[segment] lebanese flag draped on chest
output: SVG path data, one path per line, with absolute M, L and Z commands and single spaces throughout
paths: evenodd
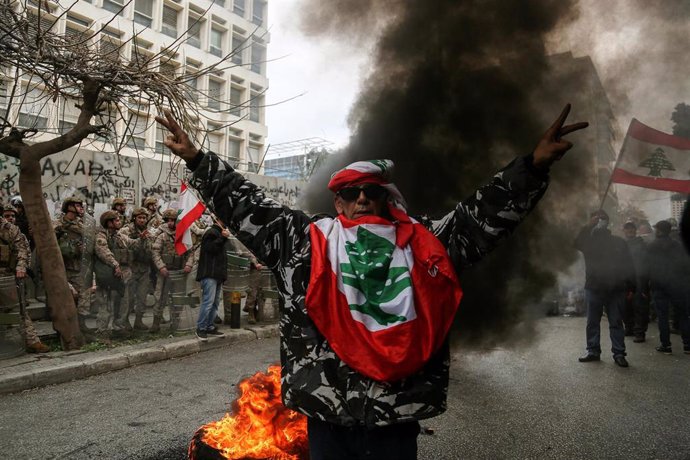
M 312 264 L 310 281 L 305 302 L 308 314 L 340 359 L 356 371 L 375 380 L 389 382 L 398 380 L 417 372 L 443 344 L 462 297 L 462 293 L 456 274 L 444 247 L 434 235 L 400 209 L 390 206 L 390 211 L 397 222 L 393 223 L 380 217 L 365 216 L 353 221 L 340 216 L 334 219 L 322 219 L 311 225 Z
M 611 182 L 659 190 L 690 194 L 690 139 L 675 136 L 659 131 L 633 119 L 628 130 L 616 167 L 612 174 Z
M 179 208 L 175 231 L 175 248 L 178 255 L 182 255 L 194 246 L 193 245 L 190 226 L 201 217 L 206 207 L 188 187 L 186 183 L 182 181 L 179 199 Z

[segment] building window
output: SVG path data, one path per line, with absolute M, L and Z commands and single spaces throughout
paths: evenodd
M 35 88 L 30 90 L 25 85 L 21 90 L 29 92 L 26 95 L 22 94 L 17 96 L 16 100 L 21 103 L 19 110 L 18 126 L 24 128 L 31 128 L 39 130 L 43 130 L 47 129 L 48 120 L 47 113 L 47 104 L 49 100 L 49 95 L 44 95 L 41 90 Z
M 230 114 L 240 117 L 242 116 L 242 104 L 243 90 L 240 88 L 232 86 L 230 90 Z
M 176 73 L 176 67 L 173 63 L 164 61 L 160 63 L 159 68 L 159 73 L 168 77 L 172 79 L 175 79 Z
M 264 1 L 260 0 L 253 0 L 252 22 L 257 25 L 261 26 L 264 22 L 264 17 L 265 5 Z
M 250 104 L 250 112 L 249 117 L 250 121 L 253 121 L 259 123 L 261 122 L 261 109 L 264 104 L 263 103 L 264 98 L 262 94 L 257 92 L 252 92 L 250 101 L 249 106 Z
M 243 49 L 245 45 L 245 40 L 243 36 L 237 35 L 233 35 L 232 40 L 232 53 L 231 60 L 233 64 L 239 65 L 243 65 L 243 59 L 242 55 L 243 53 Z
M 162 23 L 161 32 L 164 34 L 173 38 L 177 38 L 177 21 L 178 11 L 166 5 L 163 6 Z
M 224 31 L 212 27 L 210 38 L 210 50 L 209 48 L 210 53 L 216 56 L 221 57 L 223 56 L 223 47 Z
M 213 80 L 209 80 L 208 93 L 208 102 L 207 107 L 213 109 L 219 110 L 221 107 L 221 103 L 223 92 L 223 83 Z
M 248 172 L 257 173 L 259 172 L 259 167 L 261 159 L 260 156 L 260 146 L 250 144 L 248 151 L 248 165 L 247 170 Z
M 134 22 L 143 25 L 147 27 L 151 27 L 152 23 L 153 5 L 153 0 L 135 0 L 134 5 Z
M 104 9 L 111 12 L 116 13 L 122 14 L 122 10 L 124 5 L 124 1 L 122 0 L 103 0 L 103 9 Z
M 75 105 L 79 102 L 75 99 L 61 99 L 59 118 L 58 133 L 60 134 L 64 134 L 74 127 L 77 123 L 80 112 Z
M 147 119 L 142 115 L 131 113 L 127 124 L 126 131 L 127 141 L 126 143 L 128 147 L 138 150 L 143 150 L 146 146 L 146 139 Z
M 201 48 L 201 33 L 202 23 L 201 19 L 195 18 L 192 16 L 188 16 L 188 36 L 187 43 L 197 48 Z
M 229 138 L 228 145 L 228 163 L 234 168 L 238 167 L 241 160 L 241 149 L 242 141 L 239 139 Z
M 265 58 L 265 46 L 257 41 L 253 41 L 251 48 L 251 71 L 259 74 L 263 74 L 263 70 Z
M 0 109 L 4 109 L 8 107 L 9 102 L 8 101 L 8 81 L 3 79 L 0 76 Z M 0 115 L 4 118 L 6 114 L 4 110 L 0 111 Z
M 205 146 L 206 150 L 213 152 L 221 156 L 222 152 L 223 136 L 220 131 L 214 131 L 219 128 L 209 126 L 209 130 L 207 132 Z
M 234 0 L 233 7 L 233 12 L 239 16 L 244 18 L 245 14 L 245 0 Z
M 169 147 L 165 146 L 164 142 L 168 134 L 168 131 L 157 123 L 156 124 L 156 132 L 155 153 L 166 155 L 170 153 Z

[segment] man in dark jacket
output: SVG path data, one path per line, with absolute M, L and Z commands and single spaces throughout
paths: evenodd
M 634 335 L 633 342 L 638 343 L 644 342 L 649 321 L 649 300 L 648 279 L 646 264 L 646 251 L 647 245 L 641 237 L 637 236 L 637 227 L 635 223 L 631 222 L 625 222 L 623 229 L 625 239 L 635 268 L 636 276 L 636 288 L 633 296 L 626 296 L 626 305 L 624 318 L 624 322 L 626 335 Z
M 226 245 L 230 236 L 230 232 L 215 223 L 202 235 L 196 281 L 201 283 L 202 296 L 196 330 L 197 337 L 204 342 L 210 336 L 219 336 L 223 335 L 213 323 L 217 315 L 222 285 L 227 278 L 227 266 Z
M 628 367 L 624 343 L 623 314 L 625 298 L 634 296 L 636 279 L 635 268 L 627 246 L 623 239 L 613 236 L 608 228 L 609 222 L 608 216 L 602 209 L 592 213 L 589 224 L 582 229 L 576 238 L 575 246 L 584 256 L 586 269 L 585 298 L 587 305 L 587 325 L 586 329 L 587 345 L 587 353 L 578 359 L 582 362 L 599 361 L 601 352 L 600 341 L 600 324 L 604 309 L 607 314 L 613 357 L 616 364 L 622 367 Z
M 311 460 L 328 458 L 416 459 L 419 421 L 445 412 L 450 361 L 448 342 L 443 334 L 438 348 L 418 369 L 403 377 L 388 381 L 378 380 L 359 371 L 338 352 L 365 345 L 357 337 L 337 344 L 324 335 L 314 318 L 333 306 L 327 302 L 314 304 L 312 300 L 323 298 L 314 292 L 335 286 L 328 270 L 339 269 L 348 277 L 338 278 L 350 287 L 358 283 L 366 288 L 367 295 L 399 288 L 404 294 L 411 285 L 424 291 L 404 267 L 386 265 L 408 241 L 414 246 L 418 222 L 413 222 L 391 199 L 399 197 L 384 176 L 392 161 L 357 162 L 379 167 L 381 175 L 370 174 L 368 180 L 329 187 L 336 192 L 334 202 L 339 215 L 336 219 L 323 219 L 314 223 L 303 213 L 280 205 L 215 155 L 198 150 L 168 112 L 156 120 L 170 130 L 166 145 L 185 161 L 194 174 L 191 184 L 201 192 L 206 202 L 214 206 L 215 214 L 237 235 L 238 239 L 271 269 L 285 302 L 281 314 L 281 390 L 284 404 L 308 417 L 308 434 Z M 475 193 L 442 218 L 428 223 L 428 234 L 443 250 L 438 259 L 420 258 L 417 273 L 424 276 L 453 279 L 458 271 L 478 261 L 515 229 L 543 195 L 548 184 L 548 169 L 573 146 L 562 136 L 588 126 L 585 122 L 563 126 L 569 110 L 568 105 L 539 142 L 533 154 L 515 159 Z M 378 222 L 382 228 L 395 224 L 410 231 L 388 240 L 364 231 L 363 238 L 338 246 L 343 263 L 336 266 L 323 263 L 333 241 L 315 236 L 328 234 L 337 221 L 354 224 Z M 327 326 L 336 330 L 341 318 L 351 322 L 355 316 L 371 319 L 372 313 L 386 321 L 399 322 L 402 315 L 382 313 L 382 303 L 363 298 L 369 311 L 360 309 L 365 304 L 342 308 Z M 401 268 L 399 277 L 369 278 L 364 273 L 390 274 L 389 267 L 394 271 Z M 383 350 L 407 352 L 419 349 L 417 342 L 409 342 L 402 350 Z M 401 261 L 409 263 L 417 252 L 413 250 Z M 388 213 L 393 213 L 407 221 L 391 221 Z M 404 316 L 403 323 L 413 327 L 415 322 Z M 456 289 L 451 280 L 448 290 Z M 398 307 L 394 300 L 387 306 Z
M 681 334 L 685 353 L 690 354 L 690 326 L 688 318 L 688 304 L 690 272 L 690 261 L 681 244 L 670 237 L 672 226 L 668 221 L 660 221 L 655 226 L 656 238 L 649 246 L 647 253 L 647 265 L 649 272 L 649 284 L 651 292 L 652 304 L 656 311 L 661 345 L 655 349 L 663 354 L 671 354 L 672 350 L 670 339 L 669 314 L 671 308 L 675 309 L 675 314 Z

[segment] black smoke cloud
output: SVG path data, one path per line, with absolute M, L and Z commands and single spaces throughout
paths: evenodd
M 574 1 L 439 0 L 393 1 L 356 0 L 334 1 L 309 0 L 302 3 L 304 29 L 315 36 L 337 36 L 356 44 L 373 35 L 377 38 L 373 65 L 350 116 L 353 133 L 349 147 L 322 170 L 330 172 L 347 163 L 361 159 L 390 158 L 396 162 L 395 181 L 408 201 L 411 214 L 442 215 L 452 209 L 457 201 L 469 195 L 515 156 L 528 154 L 567 101 L 575 105 L 570 121 L 580 121 L 585 108 L 594 105 L 589 81 L 594 71 L 589 60 L 575 60 L 571 56 L 547 57 L 545 38 L 576 18 L 578 11 Z M 550 189 L 538 208 L 510 239 L 477 266 L 461 274 L 465 294 L 453 336 L 474 343 L 493 343 L 532 336 L 530 317 L 544 315 L 537 303 L 555 283 L 556 274 L 571 265 L 576 257 L 571 243 L 588 210 L 596 205 L 596 168 L 587 144 L 595 141 L 591 132 L 571 136 L 579 143 L 554 169 Z M 325 173 L 311 181 L 307 196 L 307 208 L 314 211 L 332 212 L 332 198 L 323 193 L 329 175 Z

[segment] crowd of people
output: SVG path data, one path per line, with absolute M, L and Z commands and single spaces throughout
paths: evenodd
M 587 306 L 586 353 L 579 358 L 580 362 L 599 361 L 601 353 L 600 342 L 600 321 L 605 310 L 608 320 L 613 359 L 620 367 L 629 367 L 626 357 L 625 336 L 632 336 L 635 343 L 645 342 L 651 314 L 655 314 L 658 324 L 660 344 L 655 348 L 659 353 L 672 354 L 671 327 L 680 333 L 684 353 L 690 354 L 690 259 L 683 247 L 677 231 L 669 220 L 661 220 L 654 225 L 655 235 L 650 242 L 637 235 L 638 226 L 630 220 L 623 225 L 623 238 L 615 236 L 609 230 L 609 215 L 601 209 L 592 213 L 589 222 L 582 228 L 575 241 L 575 247 L 584 254 L 586 271 L 585 298 Z
M 217 225 L 210 226 L 208 214 L 191 224 L 194 246 L 181 256 L 175 250 L 175 232 L 178 214 L 177 209 L 169 208 L 160 213 L 158 200 L 153 197 L 144 198 L 141 206 L 128 212 L 126 199 L 119 197 L 114 198 L 109 209 L 101 214 L 97 223 L 85 210 L 85 202 L 78 196 L 69 196 L 62 201 L 60 215 L 53 224 L 70 289 L 74 297 L 80 331 L 88 341 L 108 341 L 115 335 L 126 337 L 133 331 L 161 332 L 161 326 L 167 324 L 171 333 L 179 329 L 181 309 L 173 308 L 169 303 L 173 275 L 178 274 L 174 279 L 186 283 L 186 275 L 197 269 L 205 247 L 206 233 L 213 234 Z M 21 199 L 17 196 L 4 206 L 0 228 L 0 276 L 14 277 L 19 290 L 26 292 L 23 282 L 29 276 L 35 285 L 41 284 L 41 276 L 31 231 Z M 207 305 L 203 279 L 207 274 L 198 269 L 196 279 L 201 282 L 201 309 L 197 325 L 197 336 L 203 322 L 203 332 L 222 336 L 215 325 L 222 321 L 217 312 L 218 298 L 209 326 L 207 313 L 211 305 Z M 22 308 L 20 329 L 28 352 L 44 353 L 50 349 L 40 341 L 26 308 Z M 213 253 L 234 252 L 249 259 L 252 271 L 263 268 L 256 259 L 224 229 L 222 229 L 223 244 L 214 248 Z M 245 306 L 250 324 L 256 321 L 256 311 L 263 306 L 262 289 L 256 278 L 251 276 Z M 152 322 L 148 326 L 143 320 L 149 294 L 154 297 Z M 87 326 L 87 318 L 96 317 L 96 329 Z

